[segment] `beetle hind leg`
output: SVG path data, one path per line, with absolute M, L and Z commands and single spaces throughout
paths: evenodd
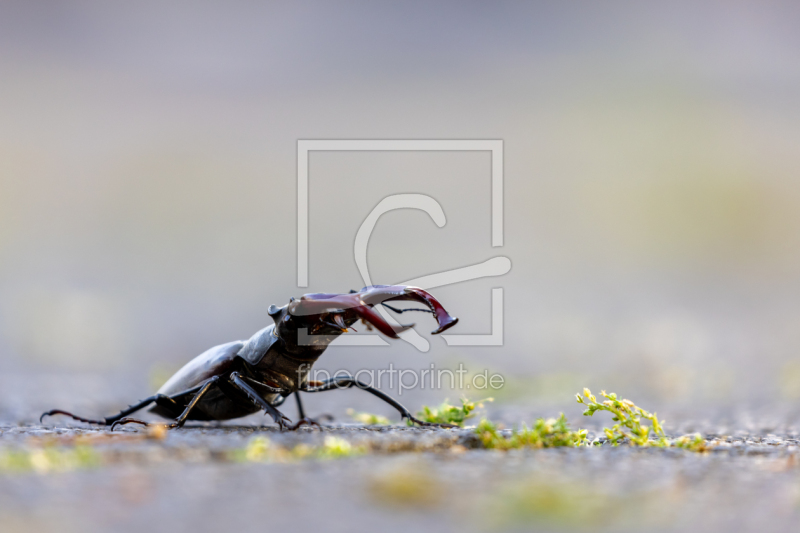
M 149 423 L 135 418 L 129 417 L 124 417 L 115 421 L 111 425 L 110 431 L 114 431 L 117 426 L 132 423 L 139 424 L 148 427 Z
M 200 401 L 209 391 L 212 387 L 216 386 L 219 378 L 216 376 L 206 382 L 192 398 L 183 411 L 175 420 L 174 422 L 166 425 L 167 430 L 182 427 L 192 411 Z M 147 427 L 149 423 L 133 418 L 124 417 L 113 422 L 111 426 L 111 432 L 118 425 L 122 425 L 130 423 L 140 424 Z M 172 400 L 175 406 L 179 405 Z
M 86 423 L 104 426 L 112 426 L 117 422 L 142 409 L 153 403 L 176 414 L 172 416 L 178 416 L 182 406 L 176 399 L 188 394 L 195 393 L 199 389 L 191 389 L 172 396 L 167 396 L 163 394 L 157 394 L 149 397 L 119 412 L 118 414 L 100 419 L 90 419 L 78 416 L 66 411 L 57 409 L 51 410 L 42 414 L 40 418 L 40 424 L 46 416 L 61 415 L 68 416 L 75 420 Z
M 104 426 L 114 425 L 118 421 L 123 419 L 129 415 L 146 407 L 152 403 L 155 403 L 166 408 L 173 408 L 178 405 L 172 398 L 161 394 L 157 394 L 128 407 L 116 415 L 111 416 L 100 419 L 88 419 L 63 410 L 56 409 L 45 412 L 40 416 L 39 420 L 41 424 L 45 416 L 62 415 L 68 416 L 75 420 L 86 423 Z
M 107 425 L 106 420 L 97 420 L 84 418 L 63 410 L 55 409 L 43 413 L 40 417 L 39 422 L 42 423 L 45 416 L 63 415 L 68 416 L 75 420 L 86 423 L 98 425 Z

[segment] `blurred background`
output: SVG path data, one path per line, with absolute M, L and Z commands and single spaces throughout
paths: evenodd
M 458 284 L 432 291 L 461 322 L 459 333 L 489 333 L 491 287 L 505 287 L 504 347 L 454 348 L 433 337 L 428 354 L 398 342 L 384 348 L 332 348 L 319 363 L 324 368 L 427 368 L 429 364 L 501 372 L 509 385 L 494 396 L 499 400 L 573 402 L 571 394 L 585 386 L 681 404 L 800 400 L 800 60 L 800 8 L 793 2 L 559 3 L 366 2 L 216 3 L 3 2 L 0 8 L 0 376 L 0 414 L 26 418 L 33 405 L 93 395 L 111 406 L 148 394 L 185 361 L 216 344 L 247 337 L 270 322 L 266 309 L 305 292 L 343 292 L 363 286 L 353 261 L 353 238 L 364 217 L 386 195 L 409 191 L 431 195 L 441 203 L 449 220 L 441 230 L 421 211 L 394 212 L 382 217 L 371 239 L 369 262 L 374 283 L 393 283 L 506 255 L 514 265 L 507 276 Z M 296 287 L 296 147 L 298 139 L 503 139 L 505 152 L 505 247 L 491 248 L 489 153 L 312 153 L 310 161 L 310 286 Z M 454 398 L 454 391 L 418 391 L 418 401 Z M 420 332 L 434 329 L 423 317 Z

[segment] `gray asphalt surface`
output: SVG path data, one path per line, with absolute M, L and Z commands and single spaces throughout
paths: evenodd
M 124 384 L 111 393 L 99 384 L 96 389 L 84 386 L 83 395 L 59 397 L 62 391 L 43 398 L 25 389 L 10 397 L 8 382 L 0 408 L 0 450 L 68 449 L 78 443 L 92 448 L 98 463 L 65 471 L 0 471 L 0 515 L 3 531 L 364 531 L 598 531 L 706 531 L 794 530 L 800 516 L 800 433 L 796 411 L 790 405 L 711 410 L 701 414 L 691 409 L 665 409 L 666 417 L 682 422 L 666 428 L 671 435 L 700 430 L 714 446 L 709 453 L 699 454 L 681 450 L 637 449 L 627 446 L 572 449 L 521 450 L 502 452 L 480 449 L 471 429 L 367 428 L 346 422 L 339 414 L 350 404 L 363 409 L 359 395 L 339 394 L 328 398 L 337 421 L 323 432 L 307 429 L 283 434 L 259 416 L 221 425 L 194 424 L 156 439 L 144 428 L 128 426 L 113 433 L 57 417 L 35 422 L 46 402 L 61 401 L 58 407 L 79 408 L 88 416 L 107 411 L 116 402 L 97 400 L 104 395 L 115 398 L 127 396 Z M 265 462 L 241 460 L 243 450 L 257 437 L 267 437 L 272 447 L 318 446 L 333 435 L 370 452 L 356 457 Z M 497 420 L 530 420 L 531 412 L 551 413 L 538 405 L 506 404 L 492 406 L 489 416 Z M 580 418 L 569 412 L 570 421 L 595 433 L 607 420 Z

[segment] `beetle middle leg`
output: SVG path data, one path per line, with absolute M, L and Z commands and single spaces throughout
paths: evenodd
M 338 389 L 355 387 L 366 391 L 381 399 L 393 407 L 401 414 L 401 418 L 405 418 L 421 426 L 430 427 L 455 428 L 459 427 L 451 424 L 440 424 L 425 422 L 420 420 L 413 416 L 407 408 L 383 392 L 373 387 L 369 386 L 350 375 L 342 375 L 328 379 L 322 382 L 320 386 L 303 390 L 306 392 L 321 392 Z
M 304 410 L 299 391 L 294 392 L 298 410 L 299 418 L 298 422 L 287 429 L 291 430 L 295 430 L 304 425 L 311 426 L 315 426 L 322 431 L 323 427 L 317 420 L 307 417 Z M 319 419 L 325 418 L 332 422 L 333 417 L 328 414 L 318 416 Z

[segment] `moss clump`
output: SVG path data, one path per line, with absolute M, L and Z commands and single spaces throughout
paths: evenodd
M 685 435 L 680 437 L 672 442 L 673 446 L 691 451 L 703 453 L 711 449 L 713 445 L 708 444 L 704 438 L 698 433 L 691 435 Z
M 547 419 L 539 418 L 530 429 L 524 425 L 519 429 L 512 431 L 511 435 L 507 437 L 501 434 L 497 426 L 484 418 L 477 427 L 476 432 L 485 448 L 492 449 L 506 450 L 527 447 L 538 448 L 561 447 L 565 446 L 576 447 L 587 442 L 587 430 L 571 430 L 566 418 L 562 412 L 558 419 Z
M 620 517 L 633 512 L 634 506 L 640 502 L 591 487 L 586 484 L 570 484 L 553 480 L 535 479 L 503 487 L 491 501 L 486 511 L 488 517 L 495 526 L 501 528 L 525 526 L 527 530 L 544 528 L 568 531 L 593 529 L 621 521 Z
M 291 448 L 275 445 L 269 438 L 260 436 L 251 439 L 245 447 L 230 452 L 229 456 L 233 461 L 250 462 L 291 462 L 306 459 L 312 459 L 325 460 L 351 457 L 363 454 L 367 450 L 362 446 L 355 446 L 345 439 L 334 436 L 326 436 L 322 444 L 318 446 L 313 446 L 305 444 L 299 444 Z
M 583 415 L 592 416 L 599 411 L 610 412 L 615 425 L 603 429 L 607 441 L 615 446 L 625 442 L 634 446 L 651 447 L 674 447 L 696 452 L 704 452 L 713 447 L 699 434 L 682 436 L 676 439 L 668 439 L 664 433 L 663 424 L 656 415 L 637 406 L 630 400 L 618 398 L 616 394 L 601 392 L 602 401 L 598 401 L 589 389 L 584 389 L 583 394 L 577 394 L 577 401 L 587 407 Z M 530 428 L 524 424 L 505 435 L 498 425 L 484 418 L 475 428 L 475 433 L 485 449 L 508 450 L 523 448 L 540 448 L 594 446 L 603 445 L 599 440 L 589 441 L 587 429 L 572 429 L 563 413 L 557 418 L 538 418 Z M 369 452 L 367 447 L 354 445 L 349 441 L 339 437 L 327 435 L 321 445 L 298 444 L 292 448 L 275 445 L 266 437 L 257 437 L 249 441 L 246 447 L 231 453 L 233 460 L 264 462 L 285 462 L 306 459 L 328 460 L 356 456 Z M 445 402 L 437 408 L 424 406 L 418 417 L 425 422 L 463 426 L 465 420 L 474 416 L 476 409 L 482 407 L 482 403 L 461 399 L 461 406 L 453 406 Z M 365 424 L 384 423 L 383 417 L 350 411 L 350 415 Z
M 370 479 L 369 486 L 369 495 L 374 501 L 382 506 L 399 509 L 427 510 L 435 508 L 442 504 L 447 494 L 447 487 L 442 482 L 440 478 L 431 473 L 431 469 L 426 467 L 424 463 L 418 464 L 406 464 L 389 470 L 381 471 Z
M 34 472 L 40 473 L 63 472 L 86 468 L 97 467 L 101 462 L 99 454 L 90 446 L 79 445 L 81 446 L 63 447 L 48 446 L 40 447 L 10 449 L 0 449 L 0 474 Z
M 461 406 L 455 406 L 448 404 L 446 399 L 438 408 L 432 408 L 423 405 L 423 409 L 417 413 L 417 417 L 424 422 L 436 424 L 451 424 L 459 427 L 463 427 L 465 420 L 475 416 L 474 409 L 483 407 L 483 402 L 490 402 L 494 400 L 490 398 L 476 402 L 470 401 L 465 398 L 461 398 Z M 413 425 L 413 422 L 407 421 L 409 426 Z
M 350 457 L 360 455 L 364 452 L 363 448 L 357 446 L 353 446 L 350 442 L 340 437 L 332 436 L 326 436 L 321 447 L 317 451 L 316 456 L 321 459 L 334 459 Z
M 658 419 L 655 413 L 651 413 L 635 405 L 632 401 L 625 399 L 620 400 L 615 393 L 608 394 L 602 390 L 600 395 L 606 399 L 600 403 L 588 388 L 584 388 L 583 394 L 576 394 L 577 402 L 588 406 L 583 415 L 592 416 L 599 411 L 606 411 L 612 414 L 612 420 L 617 422 L 613 427 L 603 429 L 609 442 L 616 446 L 622 441 L 626 439 L 634 446 L 675 447 L 697 452 L 705 452 L 714 446 L 707 443 L 700 434 L 685 435 L 671 441 L 667 438 L 663 429 L 663 422 Z M 649 421 L 651 425 L 642 424 L 643 420 Z
M 628 439 L 632 444 L 640 446 L 652 446 L 665 447 L 669 445 L 663 430 L 662 424 L 657 418 L 656 413 L 650 413 L 635 405 L 632 401 L 625 399 L 620 400 L 615 393 L 607 394 L 604 390 L 600 393 L 606 400 L 599 402 L 588 388 L 584 388 L 583 395 L 579 393 L 576 397 L 578 402 L 587 406 L 584 416 L 593 416 L 596 411 L 606 411 L 612 414 L 612 420 L 618 423 L 610 428 L 604 428 L 604 432 L 608 441 L 615 445 L 624 439 Z M 651 422 L 651 426 L 642 423 L 643 419 Z M 650 436 L 651 430 L 655 439 L 651 441 Z
M 390 425 L 390 421 L 386 417 L 370 413 L 366 413 L 356 412 L 352 409 L 348 409 L 347 414 L 356 421 L 369 426 L 376 425 L 381 426 Z

